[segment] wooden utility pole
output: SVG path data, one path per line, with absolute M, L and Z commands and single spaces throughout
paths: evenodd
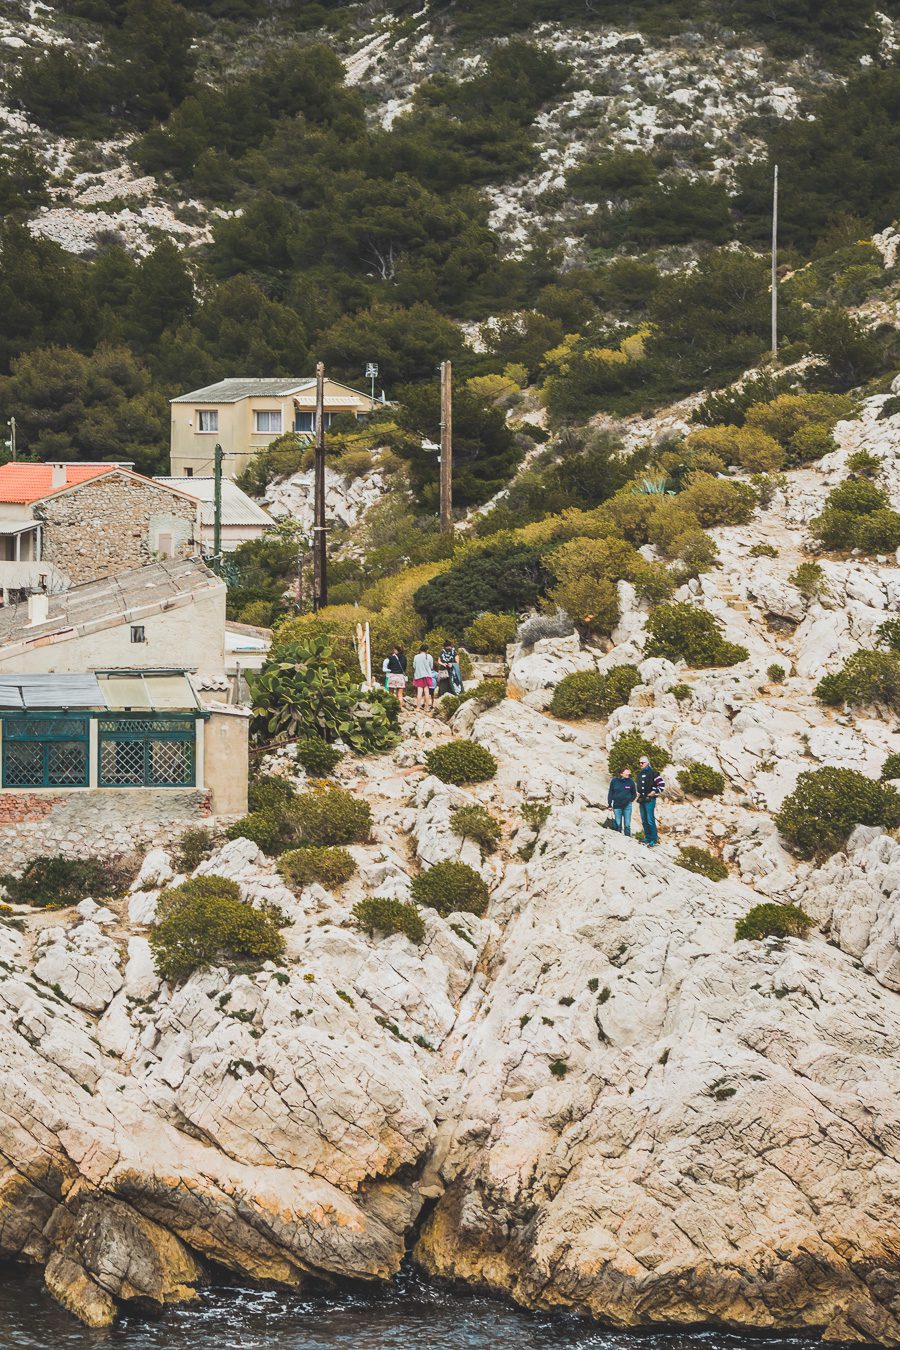
M 449 360 L 441 363 L 441 418 L 440 459 L 440 531 L 445 534 L 453 532 L 452 495 L 452 365 Z
M 777 261 L 778 217 L 779 169 L 777 163 L 774 167 L 773 186 L 772 232 L 771 281 L 771 347 L 773 355 L 777 355 L 778 347 L 778 284 Z
M 313 604 L 315 613 L 327 604 L 327 538 L 325 526 L 325 435 L 324 412 L 324 364 L 318 361 L 316 368 L 315 452 L 314 491 L 313 557 L 314 571 Z

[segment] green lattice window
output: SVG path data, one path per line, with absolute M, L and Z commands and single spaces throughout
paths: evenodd
M 2 719 L 3 752 L 2 757 L 2 780 L 4 788 L 53 787 L 75 787 L 88 785 L 89 756 L 88 719 L 68 716 L 36 716 L 32 717 L 7 717 Z
M 107 787 L 190 787 L 195 785 L 195 726 L 193 718 L 140 717 L 99 718 L 99 785 Z

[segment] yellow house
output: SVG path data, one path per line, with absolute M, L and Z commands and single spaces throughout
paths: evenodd
M 209 476 L 213 470 L 214 445 L 221 444 L 224 452 L 223 475 L 231 480 L 237 477 L 256 453 L 286 432 L 313 433 L 316 387 L 315 378 L 284 378 L 231 378 L 171 399 L 170 473 L 172 478 Z M 367 417 L 380 403 L 372 396 L 330 379 L 325 379 L 325 430 L 338 413 L 350 413 L 358 419 Z

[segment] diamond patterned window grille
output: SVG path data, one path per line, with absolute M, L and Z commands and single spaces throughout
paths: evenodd
M 177 786 L 190 785 L 193 779 L 192 746 L 188 741 L 150 741 L 148 745 L 149 755 L 150 782 L 154 785 L 169 786 Z
M 47 781 L 50 786 L 63 786 L 82 785 L 86 783 L 88 766 L 87 760 L 88 752 L 87 744 L 82 741 L 67 742 L 53 741 L 44 747 L 47 765 Z
M 104 786 L 143 786 L 145 782 L 144 767 L 144 742 L 140 740 L 123 740 L 104 739 L 100 746 L 100 763 L 99 776 L 100 784 Z
M 99 728 L 101 735 L 130 736 L 138 736 L 180 734 L 192 733 L 194 728 L 194 717 L 141 718 L 115 717 L 99 719 Z
M 14 744 L 4 745 L 3 784 L 7 787 L 26 787 L 43 786 L 43 746 L 38 742 L 26 742 Z
M 35 739 L 39 740 L 54 739 L 86 738 L 88 734 L 88 721 L 83 718 L 45 718 L 32 717 L 28 718 L 3 718 L 3 738 L 16 740 Z

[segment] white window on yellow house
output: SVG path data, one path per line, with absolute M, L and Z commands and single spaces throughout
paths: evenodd
M 218 410 L 199 410 L 197 415 L 198 419 L 198 432 L 205 433 L 217 433 L 219 428 L 218 423 Z
M 254 410 L 254 431 L 259 434 L 280 434 L 282 430 L 282 410 Z

